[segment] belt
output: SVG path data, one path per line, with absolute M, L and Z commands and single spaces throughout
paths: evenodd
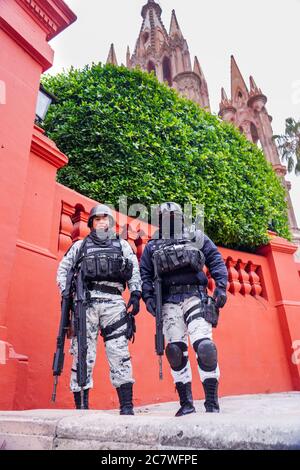
M 206 287 L 199 285 L 179 285 L 177 286 L 168 286 L 163 288 L 163 291 L 164 295 L 181 294 L 189 293 L 193 293 L 206 292 Z
M 117 295 L 121 295 L 123 293 L 116 287 L 111 286 L 96 284 L 95 285 L 91 283 L 88 285 L 89 290 L 94 290 L 99 291 L 105 293 Z

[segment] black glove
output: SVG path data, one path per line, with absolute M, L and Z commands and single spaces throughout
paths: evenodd
M 127 323 L 126 338 L 130 341 L 131 339 L 133 344 L 134 343 L 136 330 L 136 325 L 134 316 L 130 313 L 127 317 Z
M 213 299 L 215 300 L 215 304 L 217 308 L 223 308 L 225 305 L 227 301 L 226 291 L 223 289 L 219 288 L 215 288 L 213 295 Z
M 153 297 L 149 297 L 146 301 L 146 307 L 148 312 L 155 317 L 156 317 L 156 308 L 155 301 Z
M 127 313 L 133 314 L 132 315 L 134 316 L 138 314 L 140 309 L 140 304 L 141 292 L 139 291 L 133 291 L 131 293 L 129 301 L 127 305 Z M 132 305 L 132 310 L 129 312 L 128 310 Z

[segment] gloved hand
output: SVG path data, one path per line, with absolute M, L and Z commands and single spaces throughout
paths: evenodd
M 134 316 L 138 314 L 140 309 L 140 304 L 141 292 L 139 291 L 133 291 L 131 293 L 129 301 L 127 305 L 127 313 L 133 314 L 132 315 Z M 132 310 L 129 312 L 128 310 L 132 305 Z
M 155 301 L 153 297 L 149 297 L 146 301 L 146 306 L 147 310 L 152 316 L 156 317 L 156 308 Z
M 213 299 L 215 300 L 215 304 L 217 308 L 223 308 L 225 305 L 227 301 L 226 291 L 223 289 L 216 287 L 213 294 Z

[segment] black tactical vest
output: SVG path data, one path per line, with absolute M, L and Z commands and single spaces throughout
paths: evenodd
M 132 277 L 133 267 L 132 262 L 123 256 L 121 243 L 119 239 L 107 239 L 94 241 L 89 235 L 84 241 L 82 246 L 81 261 L 81 270 L 83 274 L 83 280 L 87 282 L 100 281 L 104 281 L 119 282 L 123 283 L 127 281 Z
M 164 286 L 179 285 L 198 285 L 202 284 L 199 273 L 203 271 L 205 260 L 204 253 L 192 243 L 190 239 L 183 239 L 179 240 L 155 240 L 152 247 L 153 255 L 155 251 L 158 265 L 158 272 L 162 278 Z

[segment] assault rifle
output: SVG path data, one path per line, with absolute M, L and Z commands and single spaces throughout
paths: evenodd
M 162 356 L 164 355 L 165 343 L 163 332 L 162 302 L 162 280 L 158 271 L 157 253 L 154 253 L 153 259 L 154 267 L 154 288 L 155 294 L 156 314 L 155 319 L 156 317 L 156 326 L 155 345 L 156 353 L 159 357 L 159 377 L 161 381 L 163 379 L 162 364 Z

